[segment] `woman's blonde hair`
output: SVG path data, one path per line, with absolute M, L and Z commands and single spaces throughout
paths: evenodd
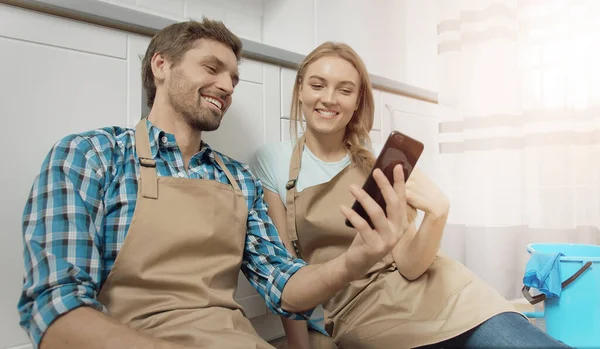
M 344 138 L 344 145 L 350 154 L 352 163 L 368 174 L 374 164 L 375 159 L 371 151 L 367 148 L 371 146 L 369 134 L 373 125 L 374 115 L 374 99 L 369 75 L 365 65 L 356 52 L 349 46 L 343 43 L 325 42 L 309 53 L 299 66 L 296 77 L 293 91 L 290 115 L 290 134 L 294 136 L 298 140 L 298 125 L 301 125 L 302 117 L 301 103 L 299 100 L 299 94 L 307 68 L 319 59 L 328 56 L 334 56 L 342 58 L 352 64 L 359 74 L 360 80 L 360 86 L 358 98 L 358 106 L 346 128 Z
M 343 142 L 350 155 L 352 164 L 361 169 L 365 174 L 369 174 L 375 161 L 375 157 L 370 149 L 371 143 L 369 133 L 373 125 L 374 115 L 374 100 L 371 82 L 368 72 L 364 63 L 357 53 L 349 46 L 343 43 L 325 42 L 308 54 L 299 66 L 294 84 L 290 114 L 290 134 L 294 136 L 297 143 L 298 137 L 298 127 L 302 121 L 302 109 L 299 94 L 307 68 L 321 58 L 332 56 L 341 58 L 352 64 L 359 74 L 360 84 L 358 99 L 358 107 L 346 127 Z M 409 204 L 407 212 L 408 219 L 412 222 L 416 217 L 416 210 Z

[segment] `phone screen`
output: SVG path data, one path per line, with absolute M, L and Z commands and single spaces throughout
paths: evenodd
M 382 207 L 385 213 L 386 205 L 385 200 L 377 184 L 372 175 L 373 171 L 377 168 L 381 169 L 392 185 L 394 184 L 393 171 L 394 167 L 399 164 L 402 165 L 405 181 L 408 179 L 423 151 L 424 147 L 423 143 L 397 131 L 393 131 L 389 136 L 362 188 Z M 370 218 L 360 203 L 356 200 L 352 207 L 361 217 L 367 221 L 372 228 L 375 228 Z M 346 225 L 350 227 L 354 226 L 346 219 Z

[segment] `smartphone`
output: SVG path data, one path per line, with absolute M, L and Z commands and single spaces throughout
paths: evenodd
M 385 213 L 386 207 L 386 202 L 373 176 L 373 171 L 378 168 L 381 169 L 391 184 L 394 184 L 393 171 L 394 167 L 399 164 L 402 165 L 405 182 L 409 177 L 424 149 L 424 144 L 421 142 L 397 131 L 392 131 L 388 137 L 370 173 L 362 187 L 381 207 Z M 355 200 L 352 209 L 368 222 L 374 230 L 374 226 L 370 218 L 360 203 Z M 353 228 L 353 224 L 346 218 L 346 226 Z

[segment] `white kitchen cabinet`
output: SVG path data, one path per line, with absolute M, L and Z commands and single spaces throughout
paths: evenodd
M 0 94 L 0 114 L 6 129 L 3 137 L 5 142 L 0 149 L 0 156 L 4 161 L 4 170 L 0 172 L 0 206 L 0 219 L 4 233 L 0 238 L 0 262 L 3 266 L 0 273 L 3 286 L 0 290 L 0 348 L 10 348 L 30 343 L 20 326 L 16 307 L 22 285 L 23 265 L 21 218 L 28 193 L 46 155 L 54 143 L 66 135 L 108 125 L 126 126 L 127 120 L 127 70 L 126 51 L 127 35 L 120 32 L 20 9 L 0 4 L 0 50 L 2 54 Z
M 437 182 L 436 178 L 439 173 L 438 166 L 439 162 L 438 139 L 437 140 L 438 130 L 439 118 L 444 108 L 436 104 L 421 101 L 394 94 L 384 92 L 381 99 L 382 117 L 382 124 L 381 131 L 382 143 L 386 140 L 391 131 L 396 130 L 406 134 L 424 143 L 425 147 L 422 155 L 417 164 L 426 174 Z
M 150 41 L 149 37 L 131 34 L 127 34 L 127 63 L 128 67 L 127 84 L 127 99 L 128 103 L 127 116 L 127 126 L 133 128 L 142 117 L 146 117 L 150 111 L 147 105 L 146 95 L 142 85 L 141 73 L 142 71 L 142 61 Z

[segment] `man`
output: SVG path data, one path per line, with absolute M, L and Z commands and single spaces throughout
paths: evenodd
M 339 258 L 327 264 L 310 266 L 288 254 L 268 216 L 261 186 L 244 165 L 217 152 L 201 141 L 202 132 L 216 130 L 229 106 L 237 81 L 242 42 L 220 22 L 206 20 L 174 24 L 160 31 L 152 40 L 144 58 L 142 75 L 152 112 L 133 129 L 110 127 L 65 137 L 50 150 L 34 183 L 24 211 L 23 226 L 26 275 L 18 307 L 23 328 L 28 332 L 35 347 L 44 349 L 227 348 L 271 348 L 256 333 L 233 298 L 240 267 L 274 313 L 305 320 L 314 307 L 342 288 L 346 283 L 359 277 L 392 249 L 406 225 L 404 220 L 389 221 L 378 206 L 361 190 L 356 195 L 379 224 L 373 231 L 354 212 L 344 211 L 356 226 L 362 227 L 353 246 Z M 391 207 L 403 213 L 405 203 L 401 200 Z M 385 190 L 394 190 L 386 180 Z M 403 181 L 397 187 L 403 193 Z

